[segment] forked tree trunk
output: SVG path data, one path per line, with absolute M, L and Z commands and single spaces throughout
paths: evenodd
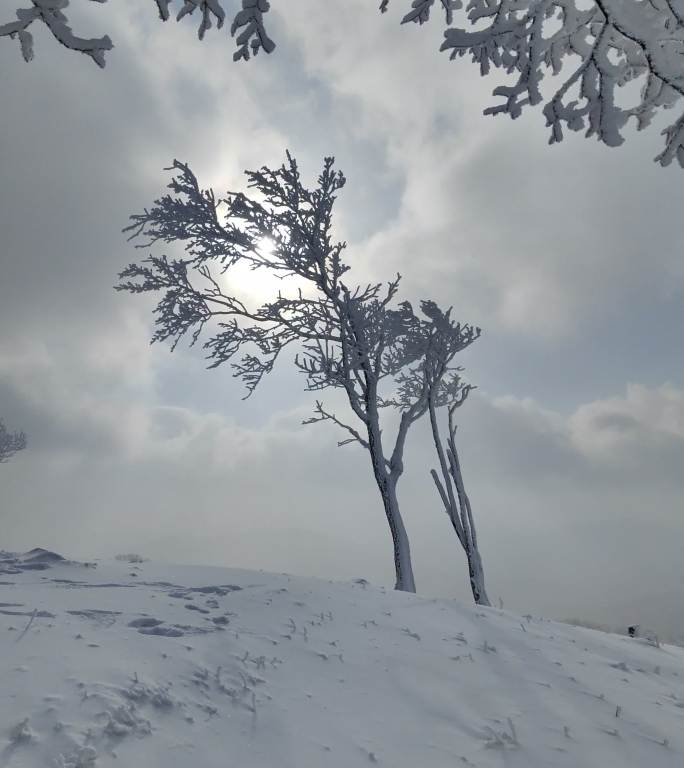
M 455 442 L 456 427 L 453 422 L 453 414 L 462 400 L 449 407 L 449 438 L 447 444 L 446 455 L 441 439 L 437 422 L 434 403 L 429 404 L 430 420 L 436 449 L 440 464 L 441 478 L 434 468 L 431 473 L 449 518 L 466 555 L 471 589 L 475 603 L 480 605 L 491 606 L 486 590 L 483 565 L 478 546 L 476 530 L 469 499 L 465 491 L 460 464 Z
M 400 511 L 396 489 L 397 482 L 402 472 L 400 457 L 398 463 L 392 471 L 388 470 L 382 445 L 382 440 L 376 408 L 370 408 L 371 417 L 368 426 L 368 447 L 372 463 L 374 476 L 382 498 L 384 509 L 392 537 L 395 572 L 395 589 L 412 593 L 416 592 L 408 537 Z

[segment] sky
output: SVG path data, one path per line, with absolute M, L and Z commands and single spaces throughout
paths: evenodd
M 199 348 L 150 346 L 153 300 L 113 291 L 119 271 L 141 256 L 120 232 L 129 218 L 163 193 L 174 157 L 189 163 L 205 188 L 239 189 L 244 169 L 279 164 L 289 148 L 313 184 L 324 156 L 332 155 L 349 180 L 337 203 L 336 229 L 358 282 L 402 276 L 402 298 L 433 298 L 484 333 L 460 360 L 476 390 L 459 414 L 459 446 L 465 479 L 477 521 L 490 598 L 514 610 L 621 626 L 636 622 L 682 637 L 684 401 L 681 192 L 684 171 L 652 162 L 662 146 L 657 124 L 613 150 L 575 134 L 550 147 L 542 115 L 533 108 L 516 121 L 482 116 L 498 80 L 480 78 L 476 66 L 438 53 L 442 24 L 401 27 L 401 2 L 383 16 L 366 0 L 272 2 L 270 32 L 278 46 L 272 55 L 234 64 L 228 32 L 212 30 L 200 44 L 193 23 L 161 24 L 152 0 L 78 8 L 80 28 L 95 36 L 107 32 L 116 43 L 104 70 L 37 33 L 35 61 L 24 64 L 15 41 L 0 42 L 0 419 L 27 433 L 30 447 L 0 468 L 0 547 L 14 551 L 44 546 L 74 557 L 103 557 L 131 551 L 159 560 L 226 565 L 339 579 L 362 577 L 381 584 L 393 583 L 391 542 L 367 456 L 359 446 L 339 447 L 332 425 L 301 426 L 314 402 L 286 359 L 249 401 L 227 367 L 208 371 Z M 464 558 L 427 472 L 435 462 L 429 432 L 420 424 L 411 435 L 399 490 L 420 594 L 469 599 Z M 240 290 L 263 296 L 270 286 L 241 276 Z

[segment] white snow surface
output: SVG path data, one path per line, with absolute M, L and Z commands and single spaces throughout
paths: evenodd
M 339 583 L 231 569 L 114 561 L 87 566 L 34 551 L 20 556 L 0 552 L 0 768 L 188 767 L 292 768 L 382 765 L 394 768 L 477 766 L 596 768 L 681 768 L 684 764 L 684 650 L 497 610 L 375 588 L 366 582 Z

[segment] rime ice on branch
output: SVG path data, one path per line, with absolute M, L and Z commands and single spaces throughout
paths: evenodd
M 135 293 L 160 292 L 153 341 L 171 341 L 173 348 L 186 334 L 193 345 L 206 330 L 204 345 L 211 368 L 230 361 L 235 376 L 245 382 L 248 397 L 288 347 L 309 391 L 342 390 L 349 406 L 349 417 L 340 417 L 317 400 L 314 416 L 304 423 L 330 421 L 346 433 L 340 444 L 357 443 L 367 450 L 392 537 L 397 589 L 415 591 L 408 538 L 399 508 L 396 486 L 402 474 L 404 448 L 409 428 L 428 411 L 430 400 L 442 405 L 467 394 L 453 365 L 455 355 L 479 337 L 479 329 L 455 323 L 432 302 L 422 302 L 420 317 L 408 302 L 396 303 L 400 276 L 388 282 L 354 286 L 343 280 L 350 268 L 342 258 L 347 244 L 333 240 L 331 216 L 338 191 L 346 184 L 343 174 L 335 169 L 333 158 L 326 158 L 316 188 L 308 189 L 302 182 L 296 161 L 288 154 L 286 163 L 273 171 L 266 167 L 247 173 L 248 188 L 257 194 L 230 193 L 218 199 L 212 190 L 202 190 L 188 165 L 174 161 L 170 193 L 155 201 L 153 208 L 131 217 L 131 238 L 144 237 L 143 249 L 155 243 L 182 243 L 187 254 L 181 260 L 154 255 L 124 269 L 118 289 Z M 239 264 L 283 278 L 297 277 L 299 286 L 288 293 L 281 291 L 256 308 L 246 305 L 231 288 L 231 268 Z M 390 428 L 381 429 L 381 412 L 389 407 L 398 410 L 399 421 L 390 440 Z
M 26 7 L 20 7 L 15 10 L 16 20 L 4 24 L 0 17 L 0 37 L 18 38 L 24 60 L 28 62 L 34 57 L 33 38 L 30 29 L 35 22 L 41 22 L 46 25 L 56 39 L 66 48 L 86 54 L 101 67 L 105 66 L 105 53 L 113 48 L 112 40 L 106 35 L 100 38 L 86 38 L 74 33 L 70 26 L 68 16 L 72 0 L 25 0 Z M 234 60 L 247 60 L 262 49 L 268 53 L 274 51 L 275 45 L 268 35 L 264 25 L 264 15 L 270 8 L 268 0 L 242 0 L 242 8 L 235 13 L 230 31 L 237 44 Z M 176 21 L 196 14 L 199 18 L 198 36 L 201 41 L 206 33 L 215 24 L 217 28 L 223 27 L 226 16 L 222 0 L 147 0 L 155 3 L 161 20 L 166 22 L 177 9 Z M 108 0 L 89 0 L 103 4 Z
M 57 41 L 70 50 L 77 51 L 89 56 L 100 68 L 105 66 L 105 53 L 113 48 L 112 40 L 106 35 L 99 38 L 86 38 L 74 33 L 70 27 L 67 12 L 71 0 L 27 0 L 29 7 L 18 7 L 15 12 L 16 20 L 0 25 L 0 37 L 6 37 L 18 40 L 24 60 L 28 62 L 34 58 L 33 36 L 31 30 L 33 24 L 40 21 L 48 28 Z M 91 0 L 95 2 L 106 2 L 106 0 Z
M 505 113 L 516 119 L 527 105 L 544 104 L 543 111 L 550 130 L 550 143 L 562 141 L 564 127 L 574 131 L 582 130 L 612 148 L 623 143 L 622 128 L 633 117 L 639 130 L 646 128 L 660 109 L 670 109 L 684 92 L 684 0 L 470 0 L 464 12 L 466 19 L 454 25 L 454 12 L 463 8 L 462 0 L 441 0 L 447 27 L 441 49 L 449 53 L 452 60 L 468 54 L 484 76 L 493 68 L 514 76 L 514 83 L 496 87 L 492 93 L 501 100 L 485 110 L 485 114 L 495 115 Z M 684 168 L 684 114 L 663 131 L 666 146 L 656 158 L 665 167 L 675 159 Z M 402 22 L 426 23 L 429 19 L 435 0 L 414 0 Z M 618 89 L 635 81 L 640 83 L 641 91 L 633 107 L 620 106 Z M 560 76 L 551 95 L 542 95 L 542 83 L 548 75 Z M 390 0 L 382 0 L 381 11 L 387 10 Z M 473 27 L 467 30 L 465 20 Z

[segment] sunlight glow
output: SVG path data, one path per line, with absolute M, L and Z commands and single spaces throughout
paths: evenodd
M 259 254 L 265 257 L 270 257 L 273 253 L 275 249 L 275 243 L 271 238 L 267 237 L 262 237 L 257 247 Z
M 230 268 L 223 277 L 223 284 L 239 298 L 251 306 L 257 305 L 275 298 L 280 291 L 286 295 L 293 295 L 300 287 L 305 294 L 312 288 L 303 280 L 289 276 L 282 279 L 278 277 L 268 268 L 252 269 L 246 264 L 238 263 Z M 276 245 L 270 237 L 264 237 L 258 242 L 257 251 L 261 256 L 268 259 L 274 253 Z

